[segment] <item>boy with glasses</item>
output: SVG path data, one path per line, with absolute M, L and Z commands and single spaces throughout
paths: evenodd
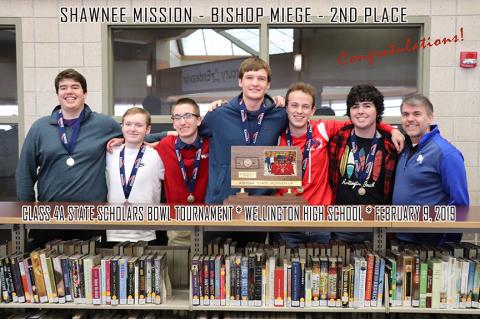
M 193 100 L 189 98 L 181 98 L 172 107 L 172 115 L 173 125 L 179 136 L 173 136 L 169 135 L 161 140 L 156 147 L 156 149 L 165 167 L 164 185 L 167 204 L 178 204 L 182 205 L 193 204 L 204 204 L 206 191 L 208 180 L 208 154 L 209 150 L 208 139 L 202 138 L 198 133 L 198 128 L 202 121 L 198 104 Z M 190 245 L 190 232 L 186 231 L 167 231 L 167 235 L 169 239 L 169 245 Z

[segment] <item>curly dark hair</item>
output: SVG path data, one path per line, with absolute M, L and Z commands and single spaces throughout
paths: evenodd
M 381 121 L 385 109 L 384 104 L 384 97 L 382 93 L 374 86 L 369 84 L 360 84 L 352 87 L 347 97 L 347 114 L 350 118 L 350 109 L 355 103 L 367 101 L 373 102 L 375 106 L 377 113 L 376 121 L 379 122 Z

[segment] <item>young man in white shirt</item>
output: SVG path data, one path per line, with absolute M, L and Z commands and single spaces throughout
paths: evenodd
M 108 202 L 121 204 L 126 203 L 159 204 L 161 195 L 161 181 L 164 177 L 164 167 L 157 152 L 152 148 L 144 144 L 145 135 L 149 133 L 151 128 L 151 118 L 149 112 L 142 108 L 134 107 L 126 111 L 122 120 L 122 131 L 126 142 L 122 145 L 114 147 L 112 153 L 107 153 L 106 163 L 106 168 L 108 180 Z M 107 241 L 124 241 L 128 240 L 134 242 L 141 240 L 148 241 L 156 239 L 155 230 L 107 230 Z

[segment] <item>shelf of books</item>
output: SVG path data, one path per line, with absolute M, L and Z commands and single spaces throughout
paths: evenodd
M 197 250 L 177 249 L 149 246 L 144 242 L 119 244 L 112 249 L 96 247 L 96 241 L 52 241 L 43 248 L 25 254 L 21 251 L 10 251 L 8 255 L 0 255 L 0 289 L 2 302 L 0 308 L 17 308 L 140 309 L 232 312 L 315 313 L 424 313 L 480 315 L 480 247 L 470 243 L 446 243 L 439 246 L 403 244 L 394 240 L 387 244 L 385 233 L 405 229 L 434 231 L 473 230 L 480 229 L 480 216 L 472 211 L 451 211 L 449 207 L 439 208 L 382 206 L 378 208 L 361 207 L 358 214 L 354 211 L 334 210 L 335 216 L 328 215 L 333 211 L 306 207 L 270 211 L 262 209 L 251 214 L 245 207 L 238 213 L 235 208 L 215 211 L 199 208 L 184 218 L 179 209 L 155 213 L 159 220 L 149 220 L 147 208 L 140 215 L 124 215 L 132 208 L 122 208 L 119 216 L 130 216 L 127 225 L 160 227 L 167 224 L 171 229 L 188 229 L 198 232 L 213 230 L 225 230 L 225 238 L 217 238 L 211 242 L 202 242 Z M 243 246 L 228 237 L 228 229 L 252 231 L 275 230 L 298 231 L 308 229 L 343 231 L 348 230 L 379 232 L 383 234 L 381 251 L 371 241 L 359 242 L 346 242 L 332 239 L 327 243 L 307 242 L 289 246 L 284 240 L 268 243 L 251 242 Z M 30 212 L 16 205 L 13 213 L 7 212 L 0 217 L 0 223 L 9 221 L 32 228 L 67 224 L 68 220 L 57 221 L 68 216 L 68 206 L 62 218 L 54 209 L 41 213 L 38 206 L 29 205 Z M 74 212 L 80 227 L 92 226 L 113 229 L 122 223 L 117 220 L 109 220 L 110 216 L 117 216 L 114 211 L 99 218 L 98 204 L 93 214 Z
M 122 304 L 111 306 L 113 305 L 88 303 L 81 304 L 73 302 L 57 303 L 29 303 L 25 302 L 21 303 L 0 303 L 0 308 L 18 308 L 22 309 L 33 308 L 68 309 L 111 309 L 126 310 L 130 309 L 143 310 L 190 310 L 190 307 L 188 303 L 189 294 L 188 289 L 182 289 L 178 290 L 174 289 L 171 296 L 168 297 L 166 302 L 161 304 L 154 304 L 150 303 L 144 304 Z

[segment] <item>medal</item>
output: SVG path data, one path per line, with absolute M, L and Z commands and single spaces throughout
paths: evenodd
M 194 165 L 191 178 L 188 177 L 186 168 L 181 152 L 180 140 L 177 136 L 175 143 L 175 149 L 177 158 L 185 185 L 188 190 L 189 194 L 187 197 L 187 202 L 192 203 L 196 200 L 193 194 L 196 182 L 199 169 L 203 143 L 203 138 L 199 139 L 199 146 L 196 151 L 194 161 Z
M 354 130 L 352 130 L 351 139 L 352 147 L 352 151 L 354 155 L 355 169 L 357 174 L 358 182 L 362 185 L 357 192 L 360 196 L 364 196 L 366 193 L 365 184 L 373 168 L 375 155 L 379 141 L 379 138 L 382 136 L 376 131 L 371 142 L 369 150 L 363 163 L 360 158 L 360 150 L 357 144 L 357 138 L 355 134 Z
M 312 141 L 313 131 L 309 121 L 307 123 L 307 130 L 302 161 L 302 179 L 305 174 L 309 157 L 310 156 L 310 152 Z M 291 130 L 287 127 L 286 131 L 285 132 L 287 145 L 291 146 L 293 145 L 292 138 L 290 131 Z M 302 190 L 300 193 L 303 192 L 303 187 Z
M 358 190 L 358 194 L 361 196 L 364 196 L 366 193 L 366 189 L 364 187 L 360 187 Z
M 128 198 L 124 203 L 124 205 L 131 205 L 131 204 L 128 200 Z
M 122 185 L 122 187 L 126 201 L 125 204 L 129 204 L 128 199 L 134 183 L 138 169 L 140 166 L 142 158 L 146 150 L 146 146 L 144 143 L 140 148 L 138 152 L 129 177 L 127 181 L 126 179 L 124 155 L 125 150 L 125 146 L 121 149 L 119 156 L 119 162 L 120 178 Z
M 63 116 L 61 109 L 57 112 L 57 121 L 58 129 L 60 136 L 60 140 L 66 151 L 67 151 L 69 156 L 66 161 L 66 166 L 71 167 L 75 165 L 75 161 L 72 155 L 74 151 L 79 135 L 80 131 L 80 125 L 83 120 L 85 116 L 85 110 L 82 111 L 78 119 L 72 126 L 72 133 L 69 141 L 67 137 Z
M 303 187 L 299 187 L 298 189 L 297 187 L 297 193 L 303 194 L 302 193 L 304 192 L 304 188 Z
M 66 161 L 67 166 L 71 167 L 75 164 L 75 160 L 71 157 L 68 157 Z
M 265 112 L 265 107 L 263 103 L 262 104 L 260 108 L 256 123 L 257 124 L 255 132 L 254 131 L 252 135 L 249 130 L 248 119 L 248 115 L 246 106 L 243 101 L 244 100 L 240 100 L 239 106 L 240 106 L 241 119 L 241 123 L 244 134 L 245 142 L 246 145 L 255 145 L 259 133 L 261 129 L 264 116 Z

